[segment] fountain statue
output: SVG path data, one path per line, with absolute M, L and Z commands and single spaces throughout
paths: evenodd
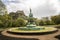
M 44 28 L 37 28 L 33 18 L 33 15 L 31 9 L 30 10 L 30 15 L 29 13 L 28 23 L 26 27 L 21 27 L 18 29 L 25 30 L 39 30 Z
M 33 16 L 31 9 L 30 8 L 30 12 L 28 22 L 27 27 L 36 27 L 36 25 L 34 21 Z

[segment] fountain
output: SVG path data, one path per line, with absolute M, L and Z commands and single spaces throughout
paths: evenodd
M 30 11 L 28 23 L 26 27 L 21 27 L 17 29 L 29 31 L 29 30 L 33 31 L 31 30 L 36 30 L 34 31 L 43 29 L 45 28 L 40 28 L 36 27 L 36 25 L 34 21 L 33 20 L 33 15 L 31 11 L 31 8 Z
M 7 30 L 7 33 L 18 34 L 34 34 L 32 35 L 39 33 L 40 34 L 44 34 L 57 31 L 57 29 L 53 27 L 46 27 L 40 26 L 36 26 L 35 22 L 33 20 L 33 15 L 31 11 L 31 8 L 30 11 L 28 23 L 26 27 L 23 27 L 11 28 Z M 4 33 L 3 32 L 3 34 L 4 34 Z
M 51 27 L 41 27 L 43 26 L 39 27 L 41 26 L 36 26 L 35 22 L 33 20 L 33 15 L 31 9 L 30 10 L 30 11 L 28 23 L 26 27 L 21 27 L 8 29 L 8 32 L 15 33 L 25 33 L 23 34 L 28 33 L 30 34 L 31 33 L 43 33 L 56 31 L 58 29 Z

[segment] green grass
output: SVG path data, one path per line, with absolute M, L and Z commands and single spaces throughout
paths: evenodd
M 13 28 L 9 29 L 9 31 L 14 32 L 19 32 L 17 33 L 21 32 L 26 33 L 26 32 L 30 33 L 33 32 L 31 33 L 36 32 L 46 32 L 58 30 L 56 28 L 52 27 L 45 27 L 45 29 L 41 30 L 27 30 L 29 31 L 25 30 L 16 30 L 19 28 Z

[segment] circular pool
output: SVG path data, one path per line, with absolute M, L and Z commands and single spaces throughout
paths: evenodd
M 8 32 L 11 33 L 16 34 L 14 33 L 20 34 L 18 33 L 25 34 L 33 34 L 37 33 L 41 34 L 44 33 L 42 34 L 47 33 L 58 31 L 57 30 L 57 28 L 51 27 L 42 27 L 36 26 L 38 27 L 29 28 L 25 27 L 21 27 L 13 28 L 8 29 Z

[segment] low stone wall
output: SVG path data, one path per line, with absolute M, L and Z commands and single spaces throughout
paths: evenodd
M 56 26 L 54 27 L 60 29 L 60 25 Z
M 57 32 L 59 30 L 56 30 L 47 32 L 42 32 L 38 33 L 40 32 L 33 33 L 29 33 L 19 32 L 21 33 L 17 32 L 8 31 L 6 32 L 10 34 L 21 35 L 42 35 L 51 34 Z
M 1 38 L 0 36 L 0 40 L 4 40 L 6 39 L 7 40 L 59 40 L 57 38 L 53 38 L 56 36 L 60 34 L 60 31 L 58 31 L 54 33 L 46 35 L 33 35 L 35 36 L 31 35 L 26 36 L 28 35 L 13 35 L 6 32 L 6 30 L 0 33 L 4 36 L 2 39 Z

